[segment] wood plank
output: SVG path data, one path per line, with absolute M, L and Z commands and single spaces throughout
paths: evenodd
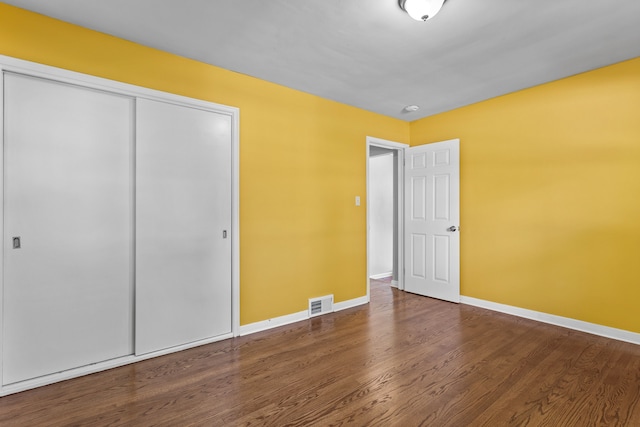
M 208 345 L 1 398 L 0 403 L 0 426 L 76 425 L 107 426 L 135 425 L 180 426 L 316 425 L 435 425 L 440 426 L 553 425 L 595 425 L 640 426 L 640 346 L 616 341 L 464 305 L 453 304 L 398 291 L 383 281 L 372 281 L 372 304 L 314 318 L 276 329 Z

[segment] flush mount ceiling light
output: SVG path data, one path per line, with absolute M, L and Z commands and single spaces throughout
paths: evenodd
M 426 21 L 434 17 L 440 10 L 446 0 L 399 0 L 398 2 L 401 9 L 408 13 L 409 16 L 418 21 Z

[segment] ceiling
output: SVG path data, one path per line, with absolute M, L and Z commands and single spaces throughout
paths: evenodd
M 448 0 L 439 14 L 427 22 L 414 21 L 398 7 L 397 0 L 51 0 L 2 0 L 10 4 L 156 48 L 388 116 L 410 121 L 624 60 L 640 56 L 640 0 Z M 417 112 L 405 112 L 402 108 L 413 103 L 421 107 Z

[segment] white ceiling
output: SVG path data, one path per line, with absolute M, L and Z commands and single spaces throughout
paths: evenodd
M 410 121 L 507 93 L 635 57 L 640 56 L 640 0 L 448 0 L 439 14 L 427 22 L 414 21 L 399 8 L 395 0 L 2 0 L 7 3 L 139 43 L 389 116 Z M 411 113 L 403 112 L 403 106 L 418 104 L 421 110 Z

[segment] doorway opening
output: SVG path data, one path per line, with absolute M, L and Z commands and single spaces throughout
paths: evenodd
M 367 137 L 367 284 L 367 298 L 370 299 L 371 280 L 383 280 L 393 286 L 403 290 L 403 234 L 402 229 L 403 207 L 403 174 L 404 150 L 408 145 L 376 138 Z

